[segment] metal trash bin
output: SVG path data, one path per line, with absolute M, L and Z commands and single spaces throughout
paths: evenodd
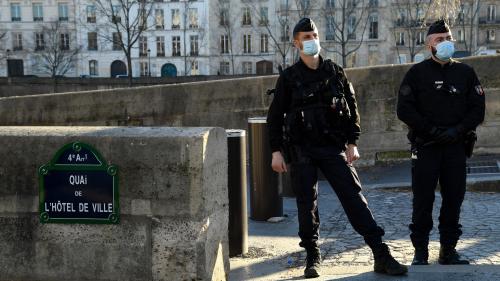
M 248 235 L 247 202 L 247 180 L 246 157 L 246 137 L 245 130 L 226 130 L 227 135 L 228 153 L 228 185 L 229 207 L 229 256 L 232 257 L 248 253 Z
M 248 119 L 249 148 L 250 166 L 250 218 L 259 221 L 265 221 L 272 217 L 279 217 L 283 216 L 283 206 L 282 191 L 280 187 L 278 173 L 274 172 L 271 167 L 271 163 L 272 157 L 268 134 L 266 117 L 255 117 Z

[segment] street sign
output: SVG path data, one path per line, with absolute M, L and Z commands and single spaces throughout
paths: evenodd
M 114 165 L 108 165 L 98 151 L 88 144 L 77 142 L 72 142 L 59 149 L 49 163 L 39 168 L 39 214 L 41 223 L 76 223 L 119 224 L 118 168 Z

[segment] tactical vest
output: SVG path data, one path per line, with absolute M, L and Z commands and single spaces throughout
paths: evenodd
M 310 83 L 304 83 L 300 71 L 295 67 L 291 68 L 290 80 L 292 83 L 292 98 L 290 110 L 285 117 L 285 137 L 289 143 L 298 144 L 326 145 L 333 144 L 344 146 L 347 139 L 345 134 L 348 122 L 351 116 L 349 107 L 345 98 L 345 90 L 342 81 L 343 77 L 337 65 L 330 60 L 325 60 L 321 66 L 322 70 L 328 73 L 332 73 L 322 80 Z

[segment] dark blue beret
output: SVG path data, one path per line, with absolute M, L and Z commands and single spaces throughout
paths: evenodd
M 432 34 L 439 33 L 446 33 L 450 31 L 450 29 L 447 23 L 443 20 L 439 20 L 435 22 L 429 27 L 429 29 L 427 35 L 428 36 Z
M 317 29 L 315 24 L 312 19 L 308 18 L 302 18 L 295 26 L 293 30 L 293 36 L 294 36 L 299 32 L 306 32 L 313 31 Z

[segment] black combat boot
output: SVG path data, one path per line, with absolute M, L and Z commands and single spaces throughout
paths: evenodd
M 306 262 L 306 267 L 304 271 L 304 277 L 307 278 L 312 278 L 319 277 L 320 275 L 320 268 L 321 256 L 319 248 L 315 247 L 317 248 L 306 249 L 307 253 Z
M 401 275 L 406 274 L 408 270 L 406 266 L 401 264 L 392 257 L 389 250 L 388 246 L 384 243 L 383 243 L 372 248 L 374 259 L 374 271 L 378 273 L 382 273 L 390 275 Z
M 429 255 L 428 248 L 427 246 L 423 246 L 421 247 L 415 247 L 415 251 L 414 256 L 412 263 L 412 265 L 428 265 L 428 257 Z
M 468 260 L 462 259 L 461 258 L 459 254 L 457 252 L 454 246 L 449 246 L 441 245 L 438 262 L 442 265 L 465 265 L 470 264 Z

